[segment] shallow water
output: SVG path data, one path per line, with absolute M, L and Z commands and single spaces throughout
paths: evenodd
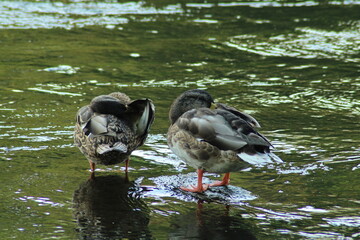
M 0 1 L 0 40 L 1 44 L 0 71 L 0 200 L 0 239 L 7 239 L 229 239 L 295 239 L 360 239 L 359 197 L 360 144 L 360 80 L 359 75 L 360 53 L 360 1 L 249 2 L 225 1 L 87 1 Z M 167 116 L 170 104 L 177 95 L 189 88 L 206 89 L 219 101 L 232 105 L 254 116 L 262 124 L 261 132 L 271 140 L 275 148 L 274 152 L 284 160 L 284 164 L 271 165 L 233 174 L 229 188 L 213 188 L 205 194 L 190 194 L 179 191 L 177 186 L 195 181 L 194 170 L 179 161 L 166 146 L 165 136 L 169 124 Z M 124 181 L 124 164 L 108 167 L 99 166 L 94 183 L 89 178 L 89 167 L 85 158 L 73 145 L 72 136 L 75 114 L 78 108 L 88 103 L 95 96 L 113 91 L 123 91 L 133 98 L 150 97 L 156 105 L 156 119 L 145 145 L 134 152 L 130 165 L 130 182 Z M 215 174 L 207 174 L 205 181 L 212 181 L 221 177 Z

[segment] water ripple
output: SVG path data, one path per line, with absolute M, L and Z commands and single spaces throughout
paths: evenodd
M 310 59 L 317 59 L 321 58 L 330 59 L 338 59 L 347 62 L 360 62 L 360 58 L 356 57 L 360 49 L 360 34 L 359 29 L 348 28 L 338 32 L 306 27 L 302 28 L 296 28 L 295 33 L 279 35 L 264 39 L 264 42 L 261 37 L 247 36 L 243 35 L 231 37 L 230 41 L 223 43 L 227 46 L 235 48 L 239 50 L 258 54 L 263 56 L 278 57 L 290 57 Z
M 128 22 L 128 18 L 120 16 L 125 15 L 130 15 L 173 14 L 183 12 L 179 5 L 169 5 L 161 9 L 157 9 L 153 7 L 145 7 L 142 2 L 129 2 L 125 3 L 109 2 L 72 2 L 67 4 L 60 2 L 31 2 L 29 3 L 21 1 L 0 1 L 0 28 L 7 29 L 22 29 L 51 28 L 61 28 L 70 29 L 76 27 L 82 27 L 94 25 L 102 25 L 108 26 L 120 24 L 124 24 Z
M 223 7 L 227 7 L 246 6 L 254 8 L 275 7 L 291 7 L 318 6 L 320 2 L 316 1 L 300 1 L 302 2 L 290 1 L 287 2 L 283 1 L 276 1 L 272 0 L 274 1 L 248 1 L 220 2 L 216 4 L 208 3 L 187 3 L 186 5 L 187 7 L 198 8 L 211 8 L 216 6 Z M 340 1 L 342 2 L 334 1 L 328 1 L 327 4 L 332 5 L 340 5 L 338 4 L 347 5 L 356 5 L 360 4 L 360 2 L 355 0 L 355 1 L 351 0 L 348 0 L 344 1 Z
M 342 226 L 353 227 L 360 227 L 360 217 L 356 216 L 350 217 L 343 216 L 345 217 L 338 217 L 333 219 L 329 218 L 323 218 L 323 220 L 324 220 L 329 224 L 336 227 Z
M 40 197 L 28 196 L 24 196 L 22 197 L 16 198 L 19 200 L 25 202 L 31 201 L 35 202 L 40 206 L 47 206 L 49 205 L 53 207 L 62 207 L 65 205 L 61 203 L 57 203 L 50 200 L 50 198 L 46 197 Z

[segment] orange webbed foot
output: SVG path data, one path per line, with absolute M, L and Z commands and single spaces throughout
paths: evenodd
M 197 181 L 197 186 L 191 186 L 191 188 L 180 187 L 181 190 L 191 192 L 201 193 L 207 190 L 209 186 L 209 184 L 202 184 L 202 179 L 204 171 L 203 169 L 198 169 L 197 172 L 197 177 L 198 183 Z
M 181 190 L 191 192 L 197 193 L 201 193 L 207 190 L 209 186 L 209 184 L 201 184 L 203 185 L 195 186 L 191 186 L 191 188 L 180 187 Z
M 212 183 L 208 186 L 212 187 L 221 186 L 225 186 L 229 185 L 229 183 L 225 183 L 222 181 L 216 181 Z
M 215 181 L 214 183 L 210 184 L 211 187 L 216 186 L 225 186 L 229 185 L 230 181 L 230 173 L 226 173 L 223 178 L 222 181 Z

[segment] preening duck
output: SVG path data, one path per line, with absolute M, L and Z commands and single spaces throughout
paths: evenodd
M 155 107 L 150 99 L 141 99 L 132 101 L 125 93 L 115 92 L 108 95 L 103 95 L 95 97 L 90 104 L 79 109 L 76 115 L 76 122 L 74 136 L 74 142 L 80 150 L 86 157 L 90 164 L 91 171 L 95 172 L 96 164 L 111 165 L 125 161 L 126 165 L 126 173 L 128 168 L 129 157 L 133 151 L 144 143 L 151 125 L 154 119 Z
M 171 124 L 167 134 L 167 141 L 170 148 L 177 156 L 190 166 L 197 169 L 198 177 L 198 184 L 189 188 L 181 187 L 182 190 L 193 192 L 203 192 L 210 186 L 221 186 L 228 185 L 230 180 L 230 172 L 238 171 L 247 168 L 253 164 L 260 164 L 268 162 L 282 162 L 280 158 L 270 154 L 271 144 L 265 137 L 254 129 L 260 126 L 256 119 L 249 115 L 241 112 L 234 108 L 221 103 L 215 104 L 213 99 L 210 94 L 203 90 L 196 89 L 186 91 L 179 96 L 173 103 L 170 109 L 169 116 Z M 202 176 L 205 171 L 216 173 L 225 173 L 222 180 L 209 185 L 202 184 Z

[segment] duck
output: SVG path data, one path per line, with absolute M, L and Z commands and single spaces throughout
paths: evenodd
M 82 107 L 77 111 L 74 135 L 74 143 L 85 156 L 90 164 L 91 173 L 94 173 L 97 164 L 108 165 L 112 165 L 125 162 L 125 172 L 128 172 L 129 161 L 131 153 L 145 142 L 150 128 L 154 120 L 155 112 L 155 107 L 151 99 L 145 98 L 136 100 L 132 100 L 125 93 L 119 92 L 114 92 L 107 95 L 103 95 L 97 96 L 91 100 L 90 104 Z
M 210 187 L 230 185 L 230 172 L 235 172 L 250 168 L 253 164 L 260 165 L 269 163 L 282 162 L 282 160 L 270 151 L 273 147 L 269 140 L 255 129 L 261 127 L 258 121 L 250 115 L 240 111 L 235 108 L 222 103 L 215 103 L 212 96 L 206 90 L 196 89 L 192 89 L 184 92 L 173 101 L 169 112 L 170 126 L 167 133 L 167 143 L 172 152 L 188 165 L 197 170 L 197 186 L 184 187 L 184 186 L 179 187 L 184 191 L 200 193 L 205 191 Z M 205 172 L 224 174 L 222 180 L 209 184 L 203 184 L 202 179 Z

